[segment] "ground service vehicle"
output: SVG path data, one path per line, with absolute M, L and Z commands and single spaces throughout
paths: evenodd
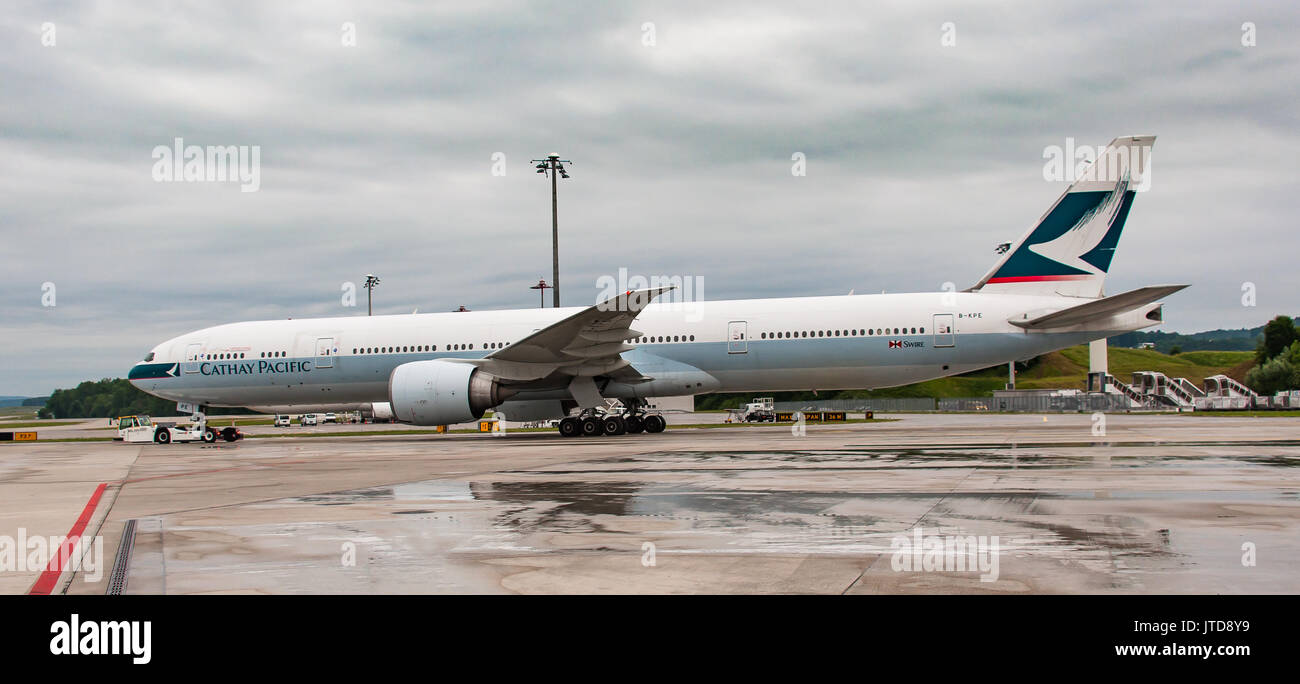
M 756 398 L 740 409 L 729 409 L 730 414 L 729 422 L 776 422 L 776 413 L 774 407 L 774 401 L 772 397 Z
M 193 422 L 186 424 L 179 424 L 167 422 L 154 423 L 148 416 L 123 416 L 118 419 L 118 435 L 115 439 L 130 443 L 140 443 L 153 442 L 161 444 L 168 444 L 172 442 L 196 442 L 213 443 L 220 439 L 230 442 L 243 438 L 243 433 L 233 426 L 222 428 L 207 425 L 206 416 L 201 413 L 195 413 Z

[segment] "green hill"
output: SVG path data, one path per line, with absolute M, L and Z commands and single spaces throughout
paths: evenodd
M 1184 377 L 1199 386 L 1207 376 L 1224 373 L 1242 382 L 1253 363 L 1254 351 L 1196 351 L 1170 356 L 1157 351 L 1111 347 L 1109 351 L 1109 373 L 1128 383 L 1134 371 L 1157 371 L 1173 377 Z M 965 374 L 898 387 L 875 390 L 848 390 L 818 393 L 817 398 L 829 399 L 879 397 L 984 397 L 1004 388 L 1007 377 L 1007 366 L 999 366 Z M 1088 346 L 1081 345 L 1035 358 L 1023 367 L 1017 364 L 1017 389 L 1086 389 L 1088 366 Z M 697 410 L 739 407 L 753 398 L 751 394 L 717 394 L 698 396 L 696 402 Z M 774 393 L 776 401 L 800 401 L 814 399 L 812 392 Z
M 1109 351 L 1109 373 L 1128 383 L 1134 371 L 1159 371 L 1171 377 L 1185 377 L 1200 387 L 1205 377 L 1223 373 L 1242 381 L 1255 356 L 1252 351 L 1197 351 L 1171 356 L 1152 350 L 1129 349 L 1112 347 Z M 1086 389 L 1086 379 L 1088 368 L 1088 347 L 1081 345 L 1040 357 L 1042 361 L 1023 373 L 1017 375 L 1017 388 L 1024 389 L 1065 388 Z

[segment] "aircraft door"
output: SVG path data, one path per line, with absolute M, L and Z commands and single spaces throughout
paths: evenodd
M 955 347 L 955 339 L 954 314 L 935 314 L 933 322 L 934 347 Z
M 333 367 L 333 358 L 336 352 L 334 348 L 334 338 L 330 337 L 317 338 L 314 367 L 318 369 Z
M 202 343 L 192 343 L 187 346 L 183 360 L 183 369 L 185 373 L 195 373 L 199 372 L 202 355 Z
M 731 321 L 728 325 L 727 337 L 729 354 L 742 354 L 747 353 L 747 321 Z

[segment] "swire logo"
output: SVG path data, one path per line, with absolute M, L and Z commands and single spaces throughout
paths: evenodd
M 889 340 L 888 346 L 890 349 L 901 348 L 904 346 L 901 340 Z

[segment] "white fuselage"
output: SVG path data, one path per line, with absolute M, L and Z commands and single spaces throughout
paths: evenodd
M 876 388 L 902 385 L 1005 363 L 1155 324 L 1142 314 L 1159 305 L 1093 323 L 1049 332 L 1028 331 L 1010 324 L 1007 319 L 1068 308 L 1087 300 L 1071 297 L 941 292 L 650 304 L 633 322 L 636 349 L 622 354 L 638 372 L 657 380 L 639 385 L 607 384 L 604 396 L 672 396 L 698 393 Z M 575 307 L 242 322 L 201 329 L 163 342 L 130 372 L 131 381 L 143 390 L 168 399 L 210 406 L 344 407 L 387 401 L 389 375 L 401 364 L 419 360 L 482 357 L 584 309 Z M 536 390 L 519 398 L 569 398 L 563 387 Z

